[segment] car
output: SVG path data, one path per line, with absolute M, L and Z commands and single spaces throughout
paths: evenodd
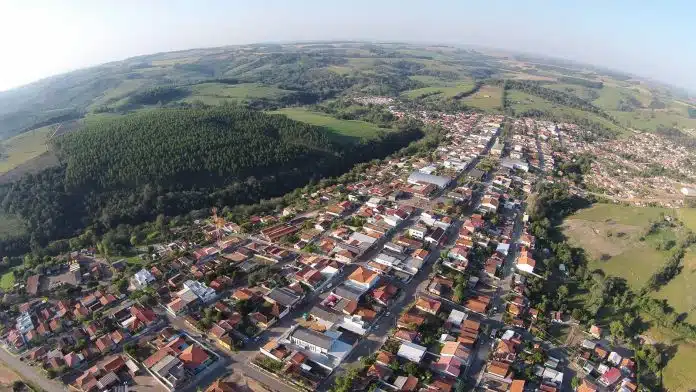
M 391 315 L 391 312 L 387 311 L 389 312 L 386 312 L 385 316 L 387 316 L 387 317 Z

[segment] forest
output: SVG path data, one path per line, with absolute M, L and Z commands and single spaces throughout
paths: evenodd
M 27 241 L 33 247 L 45 246 L 51 240 L 71 237 L 88 227 L 100 233 L 123 224 L 136 224 L 153 219 L 160 214 L 174 216 L 212 205 L 222 206 L 255 203 L 262 199 L 278 196 L 323 177 L 341 175 L 356 163 L 386 156 L 421 138 L 424 134 L 416 123 L 400 123 L 398 131 L 385 132 L 369 140 L 355 140 L 351 143 L 338 143 L 328 140 L 326 129 L 291 120 L 284 116 L 275 116 L 233 105 L 210 108 L 162 109 L 127 115 L 117 120 L 91 124 L 82 130 L 57 139 L 54 147 L 60 159 L 60 165 L 0 187 L 1 211 L 19 216 L 26 222 L 28 235 L 21 241 L 0 241 L 0 254 L 18 254 L 26 250 Z

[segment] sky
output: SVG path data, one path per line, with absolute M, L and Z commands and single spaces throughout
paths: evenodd
M 477 0 L 427 1 L 405 0 L 357 0 L 343 1 L 321 0 L 34 0 L 0 0 L 0 92 L 55 74 L 143 54 L 193 48 L 265 42 L 283 42 L 301 40 L 360 40 L 422 42 L 484 46 L 540 54 L 581 61 L 651 78 L 696 91 L 696 52 L 691 44 L 696 33 L 696 1 L 609 0 L 597 1 Z

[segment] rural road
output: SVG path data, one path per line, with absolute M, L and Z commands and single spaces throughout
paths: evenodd
M 41 374 L 38 373 L 37 369 L 31 367 L 21 361 L 16 357 L 7 352 L 3 347 L 0 351 L 0 360 L 10 368 L 18 373 L 25 380 L 34 384 L 47 392 L 64 392 L 67 390 L 64 385 L 46 378 Z

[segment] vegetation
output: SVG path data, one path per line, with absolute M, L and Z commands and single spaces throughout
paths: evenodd
M 100 233 L 123 224 L 136 224 L 153 219 L 160 214 L 173 216 L 215 204 L 222 206 L 253 203 L 261 199 L 280 195 L 313 180 L 342 173 L 358 162 L 385 156 L 424 136 L 415 123 L 400 123 L 398 131 L 377 133 L 369 140 L 358 140 L 348 144 L 337 143 L 321 128 L 291 120 L 286 117 L 269 115 L 237 106 L 223 106 L 216 108 L 182 109 L 163 109 L 128 115 L 120 119 L 91 123 L 84 129 L 57 140 L 55 146 L 61 161 L 61 165 L 24 178 L 13 184 L 0 187 L 0 198 L 4 199 L 3 209 L 22 218 L 26 222 L 29 237 L 19 241 L 0 241 L 0 250 L 14 255 L 27 250 L 28 240 L 35 249 L 51 240 L 73 236 L 89 225 Z

